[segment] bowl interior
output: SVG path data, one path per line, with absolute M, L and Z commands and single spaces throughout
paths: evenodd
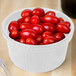
M 14 12 L 5 18 L 5 19 L 2 24 L 2 32 L 5 38 L 6 36 L 7 39 L 11 39 L 12 40 L 9 36 L 9 34 L 8 27 L 10 22 L 14 20 L 19 20 L 17 19 L 21 18 L 21 13 L 24 9 L 20 9 L 22 10 L 19 10 L 15 12 Z M 69 34 L 65 34 L 66 36 L 66 38 L 60 41 L 58 42 L 60 42 L 67 39 L 68 37 L 69 39 L 70 40 L 71 39 L 74 31 L 74 25 L 70 18 L 63 13 L 52 9 L 46 8 L 42 8 L 46 11 L 44 12 L 50 11 L 54 11 L 55 12 L 57 17 L 62 17 L 65 21 L 69 21 L 71 23 L 71 27 L 69 28 L 71 28 L 71 32 Z M 27 8 L 25 9 L 30 9 L 33 10 L 35 8 Z M 69 37 L 70 37 L 71 38 L 69 38 Z M 16 41 L 15 40 L 15 42 L 16 42 Z

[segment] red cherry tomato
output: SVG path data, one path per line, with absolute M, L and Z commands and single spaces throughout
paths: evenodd
M 32 14 L 35 15 L 40 16 L 40 17 L 44 15 L 45 13 L 43 9 L 41 8 L 35 8 L 34 10 L 33 8 Z
M 52 36 L 48 37 L 45 37 L 43 40 L 43 44 L 50 44 L 55 43 L 55 38 Z
M 25 21 L 23 20 L 25 19 L 21 18 L 17 20 L 18 24 L 20 25 Z
M 31 23 L 34 24 L 39 24 L 40 22 L 40 18 L 37 16 L 35 15 L 31 17 Z
M 59 32 L 54 35 L 54 36 L 56 39 L 56 41 L 59 41 L 65 38 L 65 35 L 63 33 Z
M 44 27 L 45 31 L 55 32 L 56 30 L 56 29 L 55 25 L 54 25 L 50 23 L 43 23 L 42 26 Z
M 22 23 L 20 26 L 20 28 L 21 30 L 30 29 L 31 25 L 30 23 Z
M 48 11 L 48 13 L 47 11 L 45 15 L 55 16 L 55 12 L 53 11 Z
M 46 16 L 43 17 L 43 21 L 48 23 L 57 24 L 59 23 L 59 19 L 55 16 L 44 15 Z
M 31 27 L 31 29 L 35 30 L 36 32 L 40 34 L 44 31 L 43 27 L 39 24 L 33 24 Z
M 31 17 L 32 15 L 32 11 L 29 9 L 25 9 L 27 10 L 22 11 L 21 15 L 23 18 L 27 17 Z
M 21 43 L 33 45 L 42 45 L 51 44 L 59 41 L 65 38 L 65 34 L 67 34 L 71 31 L 70 26 L 71 26 L 70 22 L 66 21 L 63 21 L 65 20 L 61 17 L 57 17 L 55 12 L 53 11 L 49 11 L 45 13 L 44 9 L 40 8 L 37 8 L 33 9 L 33 11 L 29 9 L 27 9 L 23 10 L 21 14 L 22 18 L 21 18 L 16 21 L 11 21 L 8 27 L 9 33 L 10 38 L 14 39 L 14 40 L 19 42 Z
M 64 24 L 69 27 L 70 27 L 70 22 L 66 21 L 63 21 L 65 22 L 61 22 Z
M 20 43 L 24 43 L 25 45 L 26 41 L 24 38 L 23 39 L 22 37 L 19 41 Z
M 61 17 L 59 17 L 59 21 L 62 22 L 65 20 Z
M 13 21 L 9 24 L 8 29 L 10 31 L 15 30 L 19 30 L 19 25 L 17 21 Z
M 37 35 L 37 34 L 34 30 L 30 29 L 26 29 L 21 32 L 21 37 L 25 38 L 23 39 L 30 38 L 34 38 L 35 39 Z
M 36 41 L 39 43 L 42 42 L 42 38 L 41 35 L 37 35 Z
M 53 33 L 48 31 L 45 31 L 42 35 L 43 38 L 51 36 L 53 36 Z
M 25 24 L 26 23 L 30 23 L 31 21 L 30 22 L 31 18 L 32 17 L 27 17 L 25 18 L 24 19 Z
M 37 45 L 37 43 L 34 39 L 30 38 L 27 38 L 26 40 L 26 44 Z
M 9 34 L 9 36 L 13 39 L 17 39 L 18 38 L 18 34 L 19 34 L 17 30 L 12 30 Z
M 70 32 L 70 28 L 64 24 L 62 23 L 60 23 L 56 25 L 57 30 L 63 33 L 68 34 Z

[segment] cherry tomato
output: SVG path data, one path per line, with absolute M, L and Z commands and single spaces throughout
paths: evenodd
M 51 36 L 53 36 L 53 33 L 48 31 L 45 31 L 42 35 L 43 38 Z
M 65 22 L 61 22 L 64 24 L 69 27 L 70 27 L 70 22 L 66 21 L 63 21 Z
M 25 24 L 26 23 L 30 23 L 31 21 L 30 22 L 31 18 L 32 17 L 27 17 L 25 18 L 24 19 Z
M 9 34 L 10 37 L 14 39 L 17 39 L 18 38 L 18 34 L 19 34 L 17 30 L 12 30 Z
M 45 15 L 55 16 L 55 12 L 53 11 L 48 11 L 48 13 L 47 11 Z
M 20 28 L 21 30 L 30 29 L 31 25 L 30 23 L 22 23 L 20 26 Z
M 23 39 L 22 37 L 19 41 L 20 43 L 24 43 L 25 45 L 26 41 L 24 38 Z
M 27 38 L 26 40 L 26 44 L 37 45 L 37 43 L 34 39 L 30 38 Z
M 55 32 L 56 30 L 56 29 L 55 25 L 54 25 L 50 23 L 43 23 L 42 26 L 44 27 L 45 31 Z
M 39 24 L 33 24 L 31 27 L 31 29 L 35 30 L 37 33 L 41 34 L 44 30 L 43 26 L 42 26 Z
M 36 41 L 39 43 L 42 42 L 42 38 L 41 35 L 37 35 Z
M 44 9 L 40 8 L 36 8 L 34 9 L 33 10 L 33 11 L 29 9 L 27 9 L 23 10 L 21 14 L 22 18 L 20 18 L 16 21 L 11 21 L 8 27 L 9 34 L 10 38 L 14 39 L 14 40 L 19 42 L 21 43 L 33 45 L 42 45 L 51 44 L 59 41 L 65 38 L 65 34 L 67 34 L 71 31 L 70 27 L 71 25 L 69 21 L 63 21 L 65 20 L 61 17 L 57 17 L 55 12 L 53 11 L 48 11 L 45 13 Z
M 20 25 L 25 21 L 23 20 L 25 19 L 21 18 L 17 20 L 18 24 Z
M 35 39 L 37 35 L 37 34 L 34 30 L 30 29 L 26 29 L 21 32 L 21 37 L 25 38 L 23 39 L 30 38 L 34 38 Z
M 65 20 L 61 17 L 59 17 L 59 21 L 62 22 Z
M 21 15 L 23 18 L 27 17 L 31 17 L 32 15 L 32 11 L 29 9 L 25 9 L 27 10 L 22 11 Z
M 45 37 L 43 40 L 43 44 L 50 44 L 55 43 L 55 38 L 52 36 L 48 37 Z
M 19 25 L 17 21 L 13 21 L 9 24 L 8 29 L 10 31 L 15 30 L 19 30 Z
M 59 32 L 54 35 L 54 36 L 56 39 L 56 41 L 59 41 L 65 38 L 65 35 L 63 33 Z
M 34 10 L 33 8 L 32 14 L 35 15 L 40 16 L 40 17 L 44 15 L 45 13 L 43 9 L 41 8 L 35 8 Z
M 31 17 L 31 23 L 34 24 L 39 24 L 40 22 L 40 18 L 37 16 L 35 15 Z
M 63 33 L 68 34 L 70 32 L 70 28 L 64 24 L 62 23 L 60 23 L 56 25 L 57 30 Z
M 54 24 L 58 24 L 59 23 L 59 19 L 55 16 L 44 15 L 46 16 L 43 17 L 43 21 L 46 22 Z

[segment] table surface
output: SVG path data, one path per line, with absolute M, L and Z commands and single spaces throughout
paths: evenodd
M 64 64 L 63 64 L 58 68 L 55 70 L 49 72 L 37 74 L 35 73 L 25 72 L 22 70 L 18 68 L 11 62 L 8 54 L 8 50 L 6 41 L 3 37 L 1 31 L 1 24 L 4 18 L 8 15 L 14 11 L 24 8 L 29 7 L 44 7 L 56 9 L 61 11 L 60 9 L 59 0 L 0 0 L 0 56 L 7 66 L 9 70 L 12 74 L 14 76 L 76 76 L 76 58 L 75 60 L 76 56 L 76 45 L 75 47 L 76 43 L 76 30 L 75 30 L 73 38 L 70 43 L 69 46 L 67 56 L 65 61 Z M 72 19 L 75 25 L 76 27 L 76 19 Z

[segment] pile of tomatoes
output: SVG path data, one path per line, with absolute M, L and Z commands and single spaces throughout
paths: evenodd
M 9 32 L 9 36 L 13 39 L 21 43 L 33 45 L 40 45 L 51 44 L 59 41 L 65 38 L 65 34 L 68 34 L 70 31 L 70 22 L 62 20 L 64 19 L 60 17 L 58 17 L 60 18 L 56 17 L 56 13 L 53 11 L 49 11 L 45 13 L 44 9 L 40 8 L 36 8 L 32 10 L 28 9 L 23 10 L 21 14 L 22 18 L 21 18 L 16 21 L 14 21 L 10 22 L 9 26 L 8 27 Z

